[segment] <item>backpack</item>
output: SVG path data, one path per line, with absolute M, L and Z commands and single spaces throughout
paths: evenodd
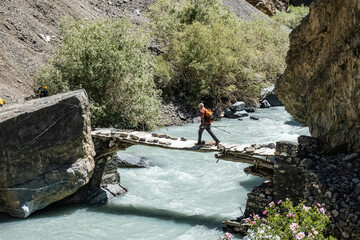
M 41 89 L 40 93 L 40 97 L 44 97 L 48 96 L 48 91 L 47 90 L 43 88 L 44 89 Z
M 204 117 L 205 122 L 212 123 L 215 119 L 215 117 L 213 113 L 210 109 L 206 109 L 205 107 L 205 119 Z

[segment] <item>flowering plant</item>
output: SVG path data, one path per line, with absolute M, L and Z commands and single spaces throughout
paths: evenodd
M 219 240 L 231 240 L 232 236 L 232 234 L 228 232 L 226 232 L 225 237 L 221 238 L 220 236 L 218 239 Z
M 258 215 L 252 215 L 250 218 L 244 219 L 249 226 L 248 234 L 250 239 L 298 239 L 296 240 L 305 239 L 336 239 L 331 236 L 327 238 L 324 235 L 325 226 L 330 222 L 329 218 L 326 214 L 326 210 L 318 203 L 316 207 L 311 207 L 305 206 L 303 202 L 296 206 L 288 199 L 284 201 L 281 200 L 276 203 L 272 202 L 266 207 L 262 218 Z

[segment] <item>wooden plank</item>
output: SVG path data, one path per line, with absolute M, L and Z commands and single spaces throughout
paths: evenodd
M 92 131 L 92 136 L 95 137 L 115 138 L 121 141 L 134 145 L 138 144 L 147 146 L 164 148 L 168 149 L 185 150 L 205 152 L 216 152 L 225 151 L 228 156 L 226 157 L 230 162 L 230 158 L 233 159 L 239 158 L 248 160 L 249 162 L 253 159 L 254 164 L 258 162 L 253 156 L 274 156 L 275 149 L 265 148 L 255 149 L 249 144 L 230 144 L 224 143 L 219 147 L 213 145 L 200 147 L 195 145 L 197 141 L 193 140 L 182 141 L 178 139 L 179 140 L 175 140 L 168 138 L 164 138 L 153 137 L 151 133 L 138 131 L 128 132 L 129 134 L 127 137 L 126 134 L 121 134 L 123 131 L 116 129 L 97 129 L 94 131 Z M 253 150 L 248 152 L 247 149 Z
M 245 154 L 241 155 L 234 156 L 230 156 L 226 154 L 220 153 L 221 154 L 216 154 L 215 157 L 222 160 L 234 162 L 240 162 L 255 165 L 266 168 L 273 169 L 274 169 L 274 164 L 269 161 L 268 161 L 258 158 L 246 155 Z

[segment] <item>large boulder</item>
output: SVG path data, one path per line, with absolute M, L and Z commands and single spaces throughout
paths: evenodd
M 328 149 L 334 152 L 341 151 L 360 151 L 360 90 L 360 17 L 360 5 L 358 0 L 322 0 L 312 2 L 309 14 L 295 30 L 290 34 L 290 49 L 287 56 L 287 67 L 284 74 L 276 84 L 275 93 L 298 122 L 309 127 L 312 136 L 320 138 Z
M 0 110 L 0 144 L 1 148 L 0 159 L 0 212 L 4 212 L 16 217 L 25 218 L 35 211 L 43 208 L 72 194 L 88 182 L 93 173 L 95 152 L 91 136 L 90 115 L 88 99 L 85 90 L 81 90 L 67 93 L 29 101 L 22 104 L 3 106 Z
M 282 102 L 281 102 L 275 94 L 274 91 L 274 85 L 269 86 L 271 87 L 266 88 L 261 91 L 262 99 L 261 97 L 260 103 L 262 103 L 265 99 L 270 105 L 270 106 L 274 107 L 275 106 L 283 106 Z

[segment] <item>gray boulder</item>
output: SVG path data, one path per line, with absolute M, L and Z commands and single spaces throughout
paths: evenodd
M 95 167 L 93 175 L 88 184 L 82 187 L 76 192 L 70 196 L 61 201 L 61 203 L 74 204 L 80 203 L 97 204 L 102 204 L 106 203 L 111 200 L 115 197 L 126 193 L 127 189 L 120 184 L 120 176 L 117 170 L 118 169 L 117 158 L 116 153 L 109 152 L 111 153 L 103 155 L 101 154 L 95 156 Z M 96 139 L 94 143 L 96 145 Z M 102 151 L 97 151 L 100 153 Z
M 233 114 L 238 118 L 246 117 L 250 115 L 245 111 L 238 111 Z
M 260 108 L 270 108 L 271 107 L 270 103 L 266 100 L 263 100 L 261 103 Z
M 25 218 L 35 211 L 43 208 L 72 194 L 88 182 L 93 173 L 95 152 L 91 136 L 90 115 L 88 99 L 85 90 L 71 92 L 33 100 L 20 104 L 4 106 L 0 110 L 0 144 L 1 148 L 0 161 L 0 212 L 7 213 L 14 217 Z
M 120 168 L 143 168 L 150 167 L 149 159 L 148 161 L 146 158 L 133 155 L 124 153 L 122 152 L 118 152 L 117 155 L 117 166 Z
M 274 85 L 271 86 L 262 90 L 261 93 L 262 97 L 260 102 L 264 101 L 265 99 L 272 107 L 277 106 L 283 106 L 283 104 L 275 94 L 274 91 Z
M 235 112 L 238 111 L 242 111 L 244 110 L 246 105 L 244 104 L 246 103 L 239 101 L 241 102 L 237 102 L 233 104 L 230 108 L 230 110 L 235 111 Z

